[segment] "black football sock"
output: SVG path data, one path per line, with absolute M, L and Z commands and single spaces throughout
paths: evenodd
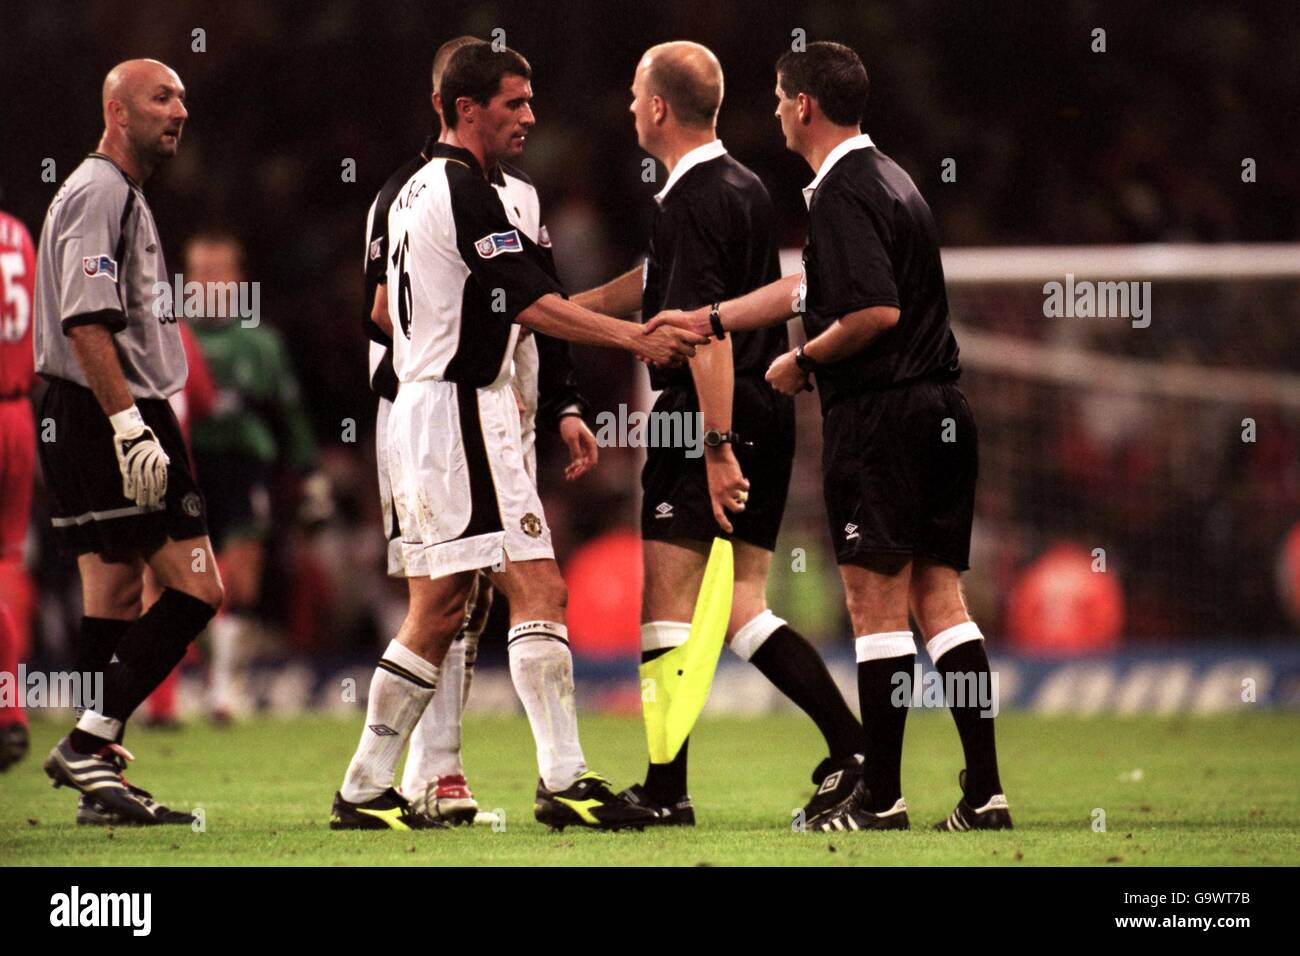
M 890 809 L 901 796 L 901 762 L 905 725 L 911 701 L 911 688 L 915 654 L 861 661 L 858 665 L 859 700 L 867 743 L 863 775 L 864 781 L 871 794 L 870 811 L 877 812 Z M 907 675 L 907 681 L 902 685 L 909 693 L 902 693 L 894 676 L 900 672 Z
M 977 808 L 984 805 L 990 797 L 1003 792 L 999 777 L 995 739 L 995 722 L 988 707 L 989 701 L 983 698 L 992 692 L 989 664 L 983 639 L 967 639 L 944 650 L 935 662 L 936 670 L 943 676 L 945 688 L 962 687 L 961 699 L 948 700 L 948 705 L 958 731 L 966 762 L 966 799 L 971 806 Z M 972 622 L 966 622 L 976 635 L 980 632 Z M 939 639 L 952 632 L 955 628 L 935 636 Z
M 766 638 L 749 659 L 769 681 L 812 719 L 824 737 L 831 757 L 838 760 L 864 751 L 864 735 L 862 726 L 855 718 L 831 676 L 822 657 L 807 640 L 784 623 Z
M 118 662 L 106 675 L 103 716 L 124 724 L 134 711 L 180 662 L 193 639 L 201 632 L 216 610 L 199 599 L 178 590 L 166 588 L 156 603 L 126 631 L 116 650 Z
M 675 758 L 668 764 L 648 764 L 645 785 L 645 789 L 649 798 L 653 803 L 663 806 L 672 806 L 687 797 L 687 752 L 690 738 L 686 738 Z
M 683 743 L 678 753 L 672 761 L 666 764 L 649 763 L 644 786 L 648 797 L 653 802 L 662 806 L 672 806 L 687 796 L 687 763 L 688 737 Z M 641 663 L 647 663 L 675 648 L 661 648 L 642 652 Z
M 80 630 L 73 647 L 73 669 L 80 673 L 102 673 L 107 670 L 115 650 L 122 638 L 134 621 L 85 616 L 82 620 Z
M 102 675 L 101 680 L 106 683 L 113 655 L 122 638 L 135 621 L 87 616 L 82 618 L 80 631 L 73 643 L 73 668 L 80 675 L 90 674 L 91 685 L 82 684 L 82 704 L 76 708 L 78 717 L 87 704 L 92 703 L 95 675 Z M 79 753 L 91 753 L 101 748 L 104 743 L 102 739 L 75 728 L 70 735 L 72 747 Z M 118 733 L 116 742 L 121 742 L 122 733 Z M 98 704 L 103 705 L 102 699 Z

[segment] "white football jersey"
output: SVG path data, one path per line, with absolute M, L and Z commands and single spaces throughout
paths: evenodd
M 535 192 L 528 183 L 508 176 L 502 189 L 493 188 L 468 150 L 437 143 L 428 163 L 415 172 L 401 189 L 388 212 L 387 278 L 389 310 L 394 328 L 394 368 L 401 383 L 429 378 L 482 387 L 503 383 L 511 375 L 511 360 L 520 330 L 514 321 L 518 314 L 544 294 L 563 294 L 548 251 L 537 241 L 543 238 Z

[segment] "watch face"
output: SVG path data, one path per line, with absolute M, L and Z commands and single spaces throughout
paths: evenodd
M 709 430 L 704 433 L 703 440 L 704 444 L 709 447 L 718 447 L 722 442 L 722 433 L 716 430 Z

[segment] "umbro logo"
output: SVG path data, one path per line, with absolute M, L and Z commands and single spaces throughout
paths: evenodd
M 843 775 L 843 770 L 838 770 L 826 777 L 817 791 L 817 795 L 819 795 L 833 791 L 839 784 Z
M 656 519 L 666 519 L 673 517 L 673 505 L 667 502 L 661 502 L 655 509 L 655 515 Z
M 384 737 L 397 735 L 397 731 L 383 724 L 377 724 L 373 725 L 369 725 L 369 729 L 378 736 Z
M 858 533 L 858 525 L 851 523 L 845 524 L 845 540 L 852 540 L 857 539 L 860 537 Z

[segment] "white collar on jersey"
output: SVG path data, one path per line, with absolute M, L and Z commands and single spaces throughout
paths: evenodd
M 674 185 L 691 169 L 695 166 L 728 154 L 721 140 L 716 139 L 689 151 L 681 157 L 668 179 L 664 187 L 654 198 L 660 205 Z
M 810 206 L 813 194 L 824 178 L 838 161 L 851 151 L 875 146 L 867 133 L 863 133 L 856 136 L 852 136 L 838 144 L 825 158 L 813 181 L 802 190 L 807 204 Z

